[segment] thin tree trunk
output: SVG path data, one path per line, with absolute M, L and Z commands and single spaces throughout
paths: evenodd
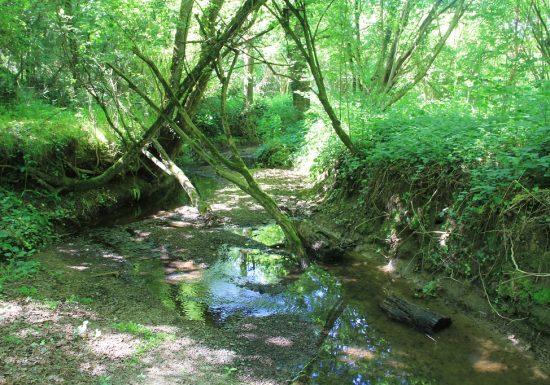
M 303 114 L 309 109 L 310 105 L 309 93 L 310 89 L 310 83 L 308 79 L 307 68 L 308 65 L 305 58 L 301 53 L 298 47 L 294 45 L 287 45 L 287 54 L 290 61 L 289 75 L 291 79 L 289 85 L 292 96 L 294 106 L 299 112 Z M 291 26 L 291 13 L 288 9 L 284 11 L 285 23 L 289 25 L 289 30 L 286 31 L 287 39 L 292 40 L 290 29 L 292 29 L 292 33 L 300 39 L 304 34 L 303 29 L 299 22 L 295 22 L 293 26 Z
M 355 148 L 348 134 L 343 130 L 341 122 L 333 108 L 328 97 L 325 84 L 317 54 L 314 38 L 307 19 L 307 13 L 305 9 L 305 4 L 303 9 L 296 8 L 289 0 L 285 0 L 285 8 L 281 9 L 274 1 L 273 5 L 277 11 L 272 13 L 276 17 L 288 36 L 292 38 L 301 54 L 308 64 L 318 90 L 317 95 L 321 103 L 331 122 L 333 129 L 344 145 L 349 149 L 352 154 L 356 153 Z M 289 15 L 290 11 L 296 17 L 303 33 L 304 43 L 291 26 L 289 20 Z
M 170 71 L 170 86 L 175 89 L 180 83 L 185 62 L 186 48 L 191 17 L 194 0 L 181 0 L 177 25 L 174 41 L 174 46 L 171 66 Z

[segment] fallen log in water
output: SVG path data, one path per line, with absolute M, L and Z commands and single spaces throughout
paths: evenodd
M 438 332 L 450 326 L 452 322 L 450 318 L 421 307 L 396 296 L 390 296 L 380 303 L 380 307 L 390 318 L 407 324 L 419 330 L 430 333 Z

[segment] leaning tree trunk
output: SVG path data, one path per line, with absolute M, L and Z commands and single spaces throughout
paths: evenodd
M 164 149 L 157 140 L 153 140 L 153 145 L 160 155 L 163 163 L 169 175 L 171 175 L 176 178 L 190 199 L 192 205 L 198 209 L 201 214 L 207 214 L 210 210 L 208 203 L 204 200 L 202 198 L 197 190 L 190 180 L 176 163 L 172 160 Z
M 41 183 L 56 191 L 81 191 L 93 189 L 103 186 L 128 169 L 128 167 L 136 161 L 144 148 L 158 135 L 159 131 L 165 123 L 166 117 L 170 118 L 182 99 L 189 95 L 200 80 L 205 72 L 219 56 L 220 52 L 242 27 L 250 13 L 258 9 L 267 0 L 246 0 L 236 13 L 223 32 L 219 33 L 215 38 L 211 39 L 201 52 L 197 62 L 189 73 L 182 80 L 175 91 L 175 97 L 170 99 L 167 103 L 158 110 L 159 116 L 146 130 L 140 139 L 132 143 L 118 159 L 107 169 L 100 174 L 87 179 L 83 179 L 53 176 L 45 174 L 39 170 L 32 169 L 28 173 Z
M 218 175 L 234 184 L 255 199 L 275 220 L 281 227 L 286 237 L 288 248 L 297 256 L 303 269 L 308 266 L 308 257 L 300 237 L 293 222 L 285 213 L 280 210 L 274 200 L 262 190 L 253 177 L 239 154 L 230 132 L 225 111 L 225 104 L 230 74 L 237 60 L 235 55 L 232 66 L 227 76 L 224 75 L 221 66 L 218 70 L 222 84 L 222 124 L 227 136 L 227 141 L 234 159 L 228 159 L 224 157 L 212 142 L 195 124 L 183 106 L 177 102 L 177 111 L 184 124 L 178 124 L 171 116 L 164 113 L 162 109 L 149 97 L 121 70 L 113 66 L 110 67 L 128 83 L 129 87 L 134 91 L 162 117 L 169 126 L 205 161 L 211 166 Z M 170 100 L 177 97 L 154 63 L 140 53 L 136 52 L 149 67 L 165 89 L 166 95 Z

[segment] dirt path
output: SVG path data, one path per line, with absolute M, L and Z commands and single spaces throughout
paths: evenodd
M 181 299 L 182 282 L 194 283 L 219 259 L 222 251 L 232 248 L 267 247 L 256 242 L 248 234 L 252 228 L 269 223 L 269 218 L 259 206 L 237 189 L 213 179 L 206 168 L 195 172 L 209 178 L 201 180 L 206 184 L 217 185 L 211 201 L 213 211 L 220 219 L 215 223 L 209 223 L 192 208 L 184 206 L 126 225 L 98 228 L 59 243 L 36 256 L 44 269 L 27 281 L 19 281 L 5 289 L 5 299 L 0 301 L 0 384 L 204 384 L 279 384 L 291 377 L 311 355 L 315 335 L 313 325 L 297 315 L 274 312 L 262 317 L 248 316 L 244 310 L 230 312 L 220 321 L 215 314 L 200 314 L 205 309 L 181 309 L 194 303 Z M 299 204 L 297 198 L 304 186 L 302 175 L 282 170 L 262 170 L 256 174 L 263 187 L 289 209 Z M 252 295 L 256 292 L 246 288 L 246 293 Z

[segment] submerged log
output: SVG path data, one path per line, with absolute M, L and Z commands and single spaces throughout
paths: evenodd
M 379 306 L 390 318 L 407 324 L 419 330 L 430 333 L 438 332 L 450 326 L 452 322 L 450 318 L 421 307 L 396 296 L 390 296 L 383 301 Z

